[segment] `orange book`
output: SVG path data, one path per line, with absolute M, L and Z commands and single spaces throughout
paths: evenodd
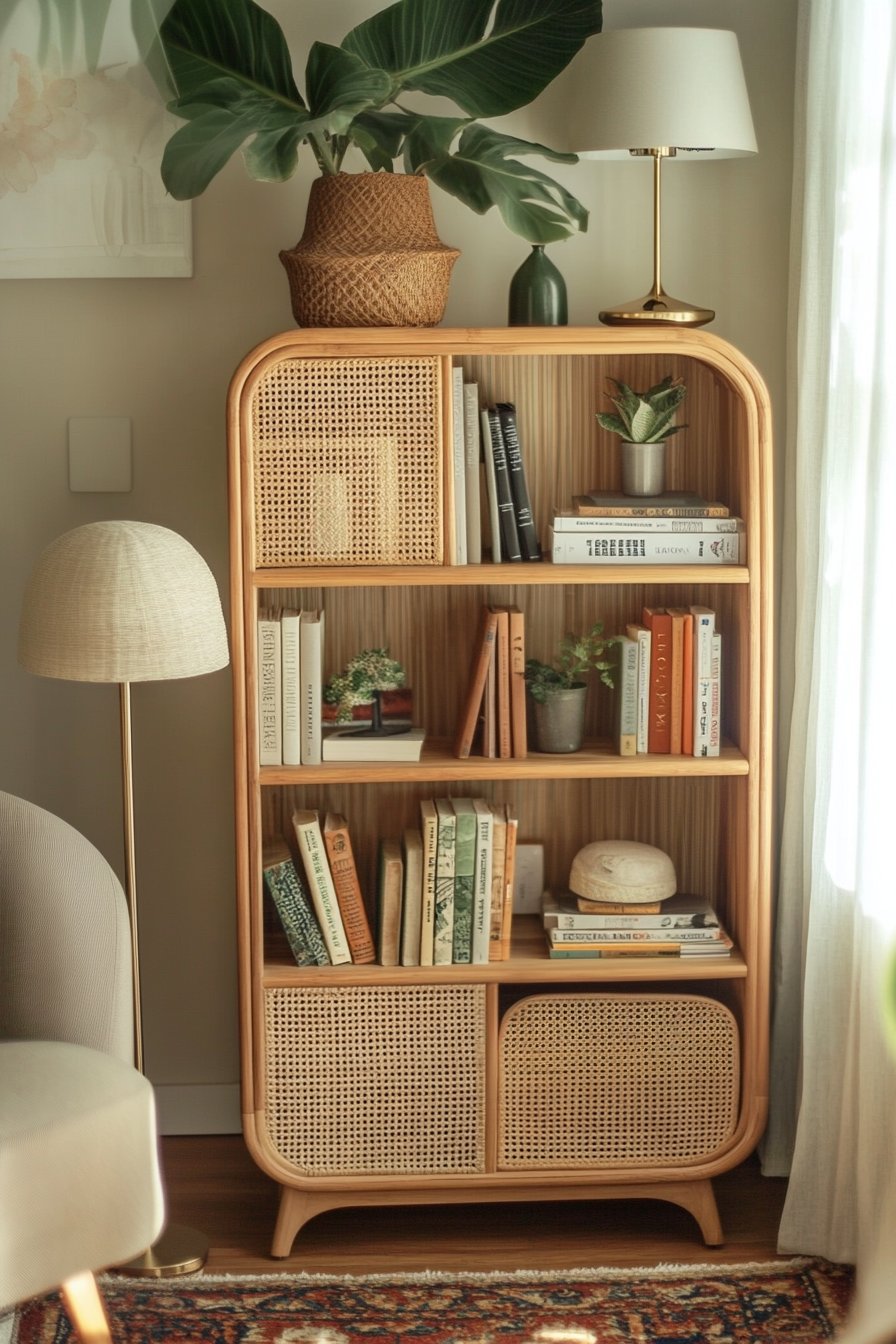
M 513 759 L 525 759 L 527 755 L 527 741 L 524 618 L 523 612 L 516 606 L 509 607 L 510 685 L 511 746 Z
M 497 625 L 497 613 L 485 605 L 481 610 L 479 626 L 474 646 L 466 694 L 462 709 L 454 746 L 454 755 L 461 759 L 469 757 L 480 713 L 488 673 L 489 663 L 495 641 Z
M 375 962 L 376 950 L 360 886 L 346 819 L 341 814 L 327 813 L 325 817 L 322 832 L 331 874 L 343 923 L 353 962 L 359 964 Z
M 669 749 L 672 754 L 681 754 L 682 750 L 683 673 L 684 612 L 682 609 L 668 608 L 667 612 L 671 622 L 671 651 L 670 704 L 670 744 Z
M 671 749 L 671 690 L 672 668 L 672 620 L 665 608 L 645 607 L 642 612 L 642 622 L 651 632 L 650 684 L 649 691 L 648 753 L 669 753 Z
M 510 759 L 512 754 L 512 743 L 510 697 L 510 661 L 509 614 L 506 608 L 491 608 L 497 619 L 495 646 L 496 668 L 496 702 L 497 754 L 500 759 Z
M 681 752 L 686 755 L 693 755 L 694 739 L 694 616 L 688 608 L 669 608 L 675 619 L 680 615 L 683 619 L 682 651 L 681 728 Z

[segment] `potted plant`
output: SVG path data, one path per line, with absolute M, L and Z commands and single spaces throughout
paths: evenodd
M 645 392 L 635 392 L 624 382 L 610 378 L 616 395 L 608 393 L 608 398 L 616 409 L 615 413 L 598 412 L 597 419 L 602 428 L 618 434 L 622 440 L 622 487 L 625 495 L 652 496 L 662 493 L 665 488 L 665 441 L 688 426 L 674 424 L 675 412 L 687 393 L 682 381 L 669 375 Z
M 358 735 L 373 736 L 395 735 L 407 731 L 404 726 L 384 725 L 380 705 L 381 692 L 399 689 L 405 685 L 405 673 L 400 663 L 392 659 L 385 648 L 370 648 L 360 652 L 348 662 L 342 672 L 331 677 L 324 689 L 323 702 L 336 707 L 336 723 L 352 723 L 352 708 L 359 705 L 372 705 L 372 719 L 370 727 L 356 730 Z
M 547 752 L 572 752 L 578 750 L 584 738 L 585 710 L 589 675 L 596 671 L 600 681 L 610 689 L 614 688 L 612 650 L 618 643 L 618 636 L 604 636 L 604 624 L 598 620 L 583 634 L 567 634 L 560 641 L 555 660 L 549 664 L 531 657 L 525 661 L 525 679 L 530 698 L 535 749 Z
M 445 291 L 414 324 L 433 325 L 442 319 L 449 272 L 457 253 L 439 243 L 431 217 L 427 178 L 481 215 L 495 206 L 510 229 L 533 244 L 549 244 L 587 226 L 587 210 L 561 185 L 519 158 L 538 155 L 558 163 L 574 163 L 577 157 L 510 136 L 483 124 L 480 118 L 504 115 L 529 103 L 557 76 L 601 24 L 601 0 L 497 0 L 399 0 L 354 27 L 338 47 L 315 41 L 308 56 L 303 95 L 298 89 L 284 35 L 275 19 L 252 0 L 174 0 L 162 23 L 149 68 L 176 93 L 169 107 L 187 123 L 173 134 L 164 151 L 161 175 L 170 193 L 179 200 L 198 196 L 239 148 L 252 178 L 285 181 L 297 170 L 300 147 L 306 146 L 322 176 L 313 182 L 305 233 L 297 249 L 280 254 L 291 275 L 294 302 L 307 304 L 295 317 L 304 325 L 399 325 L 392 308 L 377 318 L 374 271 L 352 267 L 353 254 L 377 258 L 378 277 L 415 309 L 440 279 Z M 433 114 L 418 110 L 421 94 L 453 101 L 457 112 Z M 346 301 L 319 295 L 332 270 Z M 366 171 L 347 171 L 352 156 Z M 398 197 L 412 197 L 400 216 Z M 366 306 L 374 310 L 367 321 L 357 315 Z

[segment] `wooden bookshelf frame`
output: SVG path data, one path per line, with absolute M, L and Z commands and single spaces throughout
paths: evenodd
M 282 1188 L 272 1254 L 286 1256 L 302 1223 L 327 1208 L 352 1205 L 627 1197 L 669 1200 L 691 1211 L 710 1245 L 723 1240 L 710 1181 L 751 1154 L 764 1128 L 767 1107 L 772 764 L 772 471 L 770 402 L 760 374 L 736 349 L 706 331 L 660 329 L 648 332 L 603 328 L 295 330 L 273 337 L 248 354 L 233 376 L 228 401 L 235 774 L 243 1111 L 245 1139 L 256 1161 Z M 619 488 L 617 456 L 595 424 L 608 374 L 644 386 L 671 371 L 686 378 L 688 431 L 669 442 L 668 486 L 724 499 L 746 522 L 747 558 L 740 566 L 562 566 L 558 565 L 258 566 L 254 560 L 252 395 L 261 375 L 279 361 L 436 356 L 442 371 L 441 419 L 445 445 L 450 443 L 449 367 L 458 360 L 492 398 L 518 400 L 525 461 L 540 535 L 557 501 L 593 488 Z M 511 959 L 483 966 L 415 967 L 346 966 L 300 970 L 262 928 L 260 866 L 262 838 L 298 795 L 309 805 L 342 810 L 369 850 L 381 807 L 412 812 L 419 797 L 457 791 L 520 799 L 521 840 L 551 835 L 546 850 L 548 881 L 564 883 L 574 848 L 593 838 L 594 815 L 610 826 L 635 813 L 635 837 L 666 844 L 679 866 L 679 884 L 714 896 L 737 945 L 733 956 L 717 963 L 549 961 L 535 919 L 516 921 Z M 736 1118 L 721 1145 L 696 1159 L 526 1171 L 496 1169 L 500 1036 L 507 995 L 555 991 L 698 995 L 727 1006 L 738 1026 Z M 412 633 L 425 612 L 443 634 L 486 594 L 527 605 L 527 649 L 554 633 L 550 622 L 598 610 L 608 623 L 635 618 L 644 600 L 667 606 L 699 601 L 716 608 L 726 639 L 723 751 L 719 758 L 619 757 L 611 752 L 607 704 L 594 711 L 585 749 L 568 757 L 530 755 L 525 761 L 456 760 L 449 747 L 468 653 L 463 636 L 429 655 Z M 272 1138 L 268 1083 L 294 1045 L 270 1039 L 265 1008 L 280 993 L 290 1002 L 348 987 L 412 998 L 430 986 L 456 987 L 470 999 L 483 1040 L 482 1073 L 471 1087 L 483 1126 L 481 1171 L 302 1171 Z M 327 600 L 328 671 L 337 668 L 372 608 L 411 649 L 429 736 L 421 762 L 260 768 L 256 765 L 254 621 L 258 605 L 279 593 Z M 452 537 L 451 471 L 445 469 L 441 526 L 448 555 Z M 323 1128 L 339 1117 L 324 1095 L 316 1120 Z M 290 1067 L 310 1069 L 302 1042 Z M 466 1105 L 462 1082 L 445 1105 Z M 558 789 L 567 805 L 556 817 Z

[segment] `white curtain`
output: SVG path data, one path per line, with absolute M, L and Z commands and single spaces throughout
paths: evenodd
M 889 402 L 896 396 L 896 7 L 893 0 L 801 0 L 797 80 L 788 477 L 785 495 L 782 639 L 792 641 L 782 680 L 794 688 L 784 784 L 784 816 L 776 930 L 771 1119 L 762 1157 L 767 1174 L 791 1173 L 778 1247 L 856 1264 L 872 1310 L 873 1258 L 882 1251 L 888 1258 L 886 1296 L 896 1314 L 896 1065 L 886 1048 L 882 1017 L 882 965 L 896 927 L 896 418 Z M 867 1313 L 854 1339 L 896 1339 L 896 1318 L 876 1336 Z

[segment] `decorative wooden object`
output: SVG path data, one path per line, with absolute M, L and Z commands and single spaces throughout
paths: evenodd
M 672 1201 L 691 1211 L 709 1245 L 723 1240 L 710 1180 L 748 1157 L 763 1131 L 767 1101 L 772 728 L 771 444 L 768 396 L 756 369 L 725 341 L 692 329 L 313 330 L 276 335 L 248 355 L 233 378 L 229 400 L 233 642 L 244 1131 L 252 1156 L 283 1189 L 272 1254 L 288 1256 L 297 1230 L 317 1211 L 351 1205 L 632 1197 Z M 510 960 L 473 966 L 299 968 L 262 919 L 262 839 L 286 832 L 296 806 L 336 811 L 348 817 L 362 888 L 372 893 L 378 839 L 416 823 L 421 798 L 454 794 L 513 803 L 521 839 L 543 843 L 547 883 L 563 887 L 578 849 L 597 838 L 629 838 L 670 854 L 680 887 L 711 899 L 737 946 L 729 959 L 549 960 L 537 918 L 516 917 Z M 450 368 L 459 361 L 486 401 L 515 402 L 536 520 L 542 537 L 556 506 L 588 491 L 620 489 L 618 444 L 594 420 L 608 375 L 646 387 L 671 372 L 688 383 L 688 430 L 668 442 L 667 487 L 723 501 L 746 522 L 747 560 L 740 566 L 566 566 L 544 563 L 451 567 Z M 608 633 L 621 630 L 647 606 L 712 606 L 724 638 L 723 746 L 718 758 L 614 754 L 613 694 L 592 695 L 584 749 L 569 756 L 459 760 L 451 751 L 478 611 L 488 601 L 524 609 L 528 653 L 544 657 L 564 632 L 603 620 Z M 324 607 L 327 621 L 326 676 L 363 647 L 384 645 L 404 663 L 427 738 L 421 762 L 257 767 L 255 620 L 259 606 Z M 349 406 L 354 370 L 392 387 L 420 368 L 433 370 L 420 419 L 420 508 L 395 514 L 401 559 L 376 561 L 363 524 L 342 529 L 345 552 L 319 545 L 304 495 L 309 456 L 334 451 L 327 430 L 303 439 L 296 420 L 348 416 L 358 442 L 383 435 L 372 388 Z M 397 436 L 405 417 L 399 396 L 388 434 Z M 647 1079 L 649 1107 L 627 1122 Z M 432 424 L 442 457 L 431 474 Z

